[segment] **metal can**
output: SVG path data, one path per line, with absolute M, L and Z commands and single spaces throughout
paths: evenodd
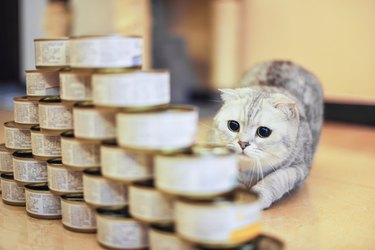
M 92 78 L 93 96 L 93 102 L 97 105 L 101 106 L 120 107 L 132 107 L 153 106 L 164 105 L 170 103 L 170 75 L 168 71 L 155 71 L 140 71 L 117 73 L 95 73 Z
M 162 193 L 154 188 L 154 184 L 152 180 L 142 181 L 133 183 L 129 188 L 129 211 L 132 216 L 133 217 L 141 221 L 146 223 L 159 224 L 168 224 L 172 223 L 173 219 L 173 207 L 174 203 L 172 198 Z
M 244 190 L 237 190 L 227 195 L 209 200 L 201 200 L 199 201 L 185 198 L 177 200 L 175 204 L 175 219 L 177 233 L 184 239 L 191 242 L 208 246 L 225 247 L 229 247 L 249 241 L 259 235 L 260 226 L 259 223 L 261 211 L 259 199 L 257 195 Z
M 59 75 L 59 70 L 25 70 L 26 78 L 26 84 L 27 96 L 37 97 L 48 96 L 55 96 L 60 94 Z
M 62 161 L 64 165 L 69 166 L 69 167 L 82 170 L 87 168 L 92 167 L 100 166 L 100 141 L 94 141 L 82 140 L 75 138 L 73 131 L 72 129 L 61 134 Z
M 128 200 L 127 187 L 123 184 L 111 181 L 106 179 L 101 176 L 100 168 L 90 168 L 83 171 L 83 175 L 84 197 L 86 202 L 90 205 L 96 207 L 107 207 L 112 206 L 123 205 L 127 204 Z
M 47 161 L 48 180 L 48 186 L 51 192 L 57 195 L 69 194 L 74 193 L 81 193 L 83 190 L 83 174 L 81 171 L 68 169 L 62 164 L 61 158 L 57 158 L 55 159 L 51 159 Z
M 152 250 L 196 250 L 196 246 L 195 248 L 194 245 L 184 241 L 178 237 L 175 233 L 174 225 L 153 225 L 149 228 L 150 248 Z
M 124 207 L 100 208 L 96 209 L 97 214 L 96 218 L 97 222 L 97 239 L 100 245 L 106 248 L 111 249 L 148 249 L 149 243 L 147 226 L 135 220 L 129 215 L 127 207 L 123 206 Z
M 50 67 L 56 68 L 60 68 L 69 66 L 69 38 L 57 38 L 55 39 L 34 39 L 35 53 L 35 64 L 37 68 Z
M 67 229 L 71 231 L 83 233 L 96 233 L 96 215 L 95 210 L 84 202 L 83 193 L 78 193 L 76 194 L 66 194 L 61 196 L 61 202 L 62 222 L 63 226 Z
M 45 160 L 56 157 L 60 157 L 61 155 L 61 145 L 60 132 L 50 131 L 51 132 L 41 131 L 40 125 L 36 125 L 36 126 L 31 127 L 31 133 L 32 153 L 35 158 Z
M 30 127 L 32 126 L 20 126 L 16 125 L 14 121 L 4 122 L 5 143 L 5 146 L 10 149 L 14 149 L 18 150 L 25 149 L 31 149 L 31 138 Z
M 67 130 L 73 128 L 73 124 L 72 107 L 67 105 L 64 105 L 61 100 L 57 95 L 52 97 L 45 97 L 39 101 L 39 120 L 41 129 L 50 130 Z
M 100 148 L 101 170 L 104 177 L 110 179 L 127 183 L 142 180 L 146 180 L 152 178 L 153 174 L 153 155 L 134 152 L 129 152 L 117 146 L 116 140 L 109 140 L 102 142 Z
M 59 77 L 60 77 L 61 99 L 69 101 L 90 101 L 92 98 L 92 84 L 91 86 L 92 70 L 64 70 L 66 71 L 61 71 Z
M 158 188 L 164 192 L 181 196 L 193 197 L 197 199 L 202 198 L 212 197 L 232 191 L 237 185 L 237 174 L 238 170 L 236 154 L 232 150 L 228 149 L 224 146 L 214 145 L 195 145 L 188 152 L 176 154 L 164 155 L 159 155 L 155 156 L 155 183 Z
M 124 110 L 116 115 L 117 129 L 117 137 L 119 145 L 129 149 L 153 152 L 173 151 L 177 151 L 185 149 L 193 145 L 197 133 L 198 115 L 198 110 L 195 106 L 179 105 L 170 105 L 165 108 L 153 108 Z
M 0 177 L 1 179 L 1 183 L 2 197 L 3 203 L 10 205 L 17 206 L 25 206 L 25 191 L 24 187 L 22 187 L 18 186 L 16 182 L 14 180 L 13 173 L 1 173 Z
M 47 183 L 40 183 L 36 184 L 30 184 L 25 186 L 26 207 L 26 211 L 29 216 L 40 219 L 61 219 L 61 208 L 60 197 L 55 195 L 51 193 L 48 187 Z
M 14 120 L 16 123 L 23 124 L 38 124 L 39 122 L 38 107 L 38 100 L 33 100 L 29 98 L 26 96 L 23 96 L 19 97 L 14 97 L 13 101 L 14 107 Z
M 6 148 L 4 143 L 2 144 L 0 144 L 0 172 L 13 172 L 13 161 L 12 154 L 13 154 L 15 150 L 8 149 Z
M 24 185 L 32 183 L 40 183 L 47 182 L 47 167 L 45 161 L 38 160 L 34 158 L 30 150 L 21 150 L 13 152 L 13 160 L 14 178 L 17 183 L 21 185 Z
M 87 139 L 98 140 L 111 139 L 116 137 L 115 122 L 116 109 L 108 109 L 95 107 L 91 102 L 84 102 L 75 104 L 73 109 L 74 129 L 75 136 L 78 138 Z
M 142 64 L 143 38 L 139 37 L 121 36 L 115 35 L 111 35 L 109 36 L 91 36 L 73 37 L 70 41 L 70 66 L 73 68 L 125 68 L 141 66 Z

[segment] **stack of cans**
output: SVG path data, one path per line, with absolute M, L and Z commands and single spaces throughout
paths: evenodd
M 5 144 L 0 145 L 0 164 L 2 196 L 3 202 L 9 205 L 26 206 L 27 215 L 42 219 L 62 219 L 63 226 L 68 230 L 83 233 L 96 233 L 99 244 L 108 249 L 151 249 L 155 250 L 178 249 L 271 249 L 259 247 L 264 246 L 280 249 L 282 244 L 278 240 L 260 235 L 260 207 L 257 195 L 237 189 L 237 159 L 235 153 L 221 145 L 195 145 L 198 126 L 198 110 L 195 106 L 170 104 L 170 76 L 167 70 L 142 70 L 142 39 L 136 36 L 98 36 L 76 37 L 68 39 L 35 39 L 36 70 L 26 70 L 27 96 L 14 98 L 14 120 L 4 124 L 6 139 Z

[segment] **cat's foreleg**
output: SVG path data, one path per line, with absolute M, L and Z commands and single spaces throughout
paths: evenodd
M 295 166 L 291 167 L 279 169 L 271 173 L 261 180 L 250 189 L 259 194 L 261 201 L 261 205 L 263 209 L 270 207 L 272 203 L 280 199 L 283 195 L 292 190 L 296 187 L 306 178 L 308 174 L 308 170 L 302 166 Z

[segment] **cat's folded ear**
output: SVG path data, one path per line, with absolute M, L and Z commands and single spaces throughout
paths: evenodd
M 235 90 L 234 89 L 230 89 L 226 88 L 227 89 L 218 89 L 221 93 L 221 99 L 224 101 L 232 100 L 237 98 L 238 96 Z
M 283 94 L 274 94 L 272 97 L 272 105 L 276 108 L 282 112 L 286 115 L 288 119 L 299 119 L 299 113 L 297 107 L 296 102 L 292 99 Z

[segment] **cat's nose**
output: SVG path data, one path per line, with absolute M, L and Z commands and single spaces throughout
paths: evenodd
M 238 142 L 238 143 L 242 149 L 243 150 L 248 146 L 250 145 L 249 142 L 239 141 Z

